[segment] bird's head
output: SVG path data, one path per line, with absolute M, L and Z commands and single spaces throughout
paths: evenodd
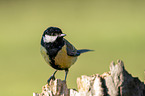
M 43 38 L 42 36 L 44 42 L 47 43 L 51 43 L 55 42 L 58 38 L 63 38 L 63 37 L 67 35 L 63 33 L 62 33 L 61 29 L 56 27 L 50 27 L 46 29 L 43 34 Z

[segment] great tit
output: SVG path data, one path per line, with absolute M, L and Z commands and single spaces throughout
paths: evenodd
M 63 33 L 62 33 L 61 29 L 57 27 L 50 27 L 48 28 L 44 31 L 44 32 L 42 36 L 41 42 L 41 46 L 40 51 L 42 55 L 45 60 L 52 68 L 56 69 L 54 73 L 50 77 L 47 82 L 48 82 L 48 85 L 51 79 L 55 79 L 55 74 L 57 71 L 58 70 L 65 70 L 65 82 L 67 77 L 68 71 L 68 70 L 71 66 L 72 65 L 76 62 L 77 58 L 80 54 L 86 52 L 91 51 L 93 50 L 85 49 L 77 50 L 74 46 L 65 39 L 63 37 L 67 35 Z

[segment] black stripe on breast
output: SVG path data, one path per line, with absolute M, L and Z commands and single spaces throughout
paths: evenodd
M 50 62 L 49 62 L 51 66 L 55 69 L 62 70 L 66 70 L 61 68 L 60 69 L 59 65 L 55 65 L 55 60 L 54 59 L 56 56 L 59 50 L 61 50 L 65 43 L 63 40 L 63 38 L 57 38 L 57 40 L 55 42 L 51 43 L 46 43 L 42 40 L 44 39 L 42 37 L 41 44 L 44 48 L 45 46 L 45 48 L 47 51 L 47 55 L 49 56 Z
M 55 63 L 54 59 L 52 59 L 50 58 L 51 61 L 49 62 L 51 67 L 53 67 L 54 69 L 61 70 L 65 70 L 61 68 L 60 69 L 59 65 L 55 65 Z

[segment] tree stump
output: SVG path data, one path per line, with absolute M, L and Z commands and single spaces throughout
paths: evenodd
M 42 93 L 38 94 L 39 93 L 33 93 L 33 96 L 145 96 L 145 84 L 138 79 L 137 77 L 133 77 L 125 70 L 123 62 L 120 60 L 118 60 L 116 65 L 113 61 L 110 66 L 110 71 L 102 74 L 102 75 L 97 74 L 90 76 L 88 76 L 84 75 L 78 78 L 77 79 L 78 92 L 76 89 L 68 89 L 65 81 L 61 81 L 60 79 L 52 80 L 50 81 L 49 86 L 47 83 L 46 85 L 42 87 Z

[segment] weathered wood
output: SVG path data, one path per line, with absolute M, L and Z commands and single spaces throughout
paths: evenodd
M 33 96 L 145 96 L 145 84 L 138 79 L 139 78 L 133 77 L 125 70 L 123 62 L 120 60 L 118 60 L 116 66 L 114 62 L 111 63 L 110 67 L 110 71 L 105 73 L 101 75 L 97 74 L 90 76 L 88 76 L 84 75 L 78 78 L 77 79 L 78 91 L 74 89 L 68 89 L 65 81 L 61 81 L 60 79 L 52 80 L 50 81 L 49 86 L 47 83 L 42 89 L 42 93 L 38 94 L 39 93 L 33 93 Z

